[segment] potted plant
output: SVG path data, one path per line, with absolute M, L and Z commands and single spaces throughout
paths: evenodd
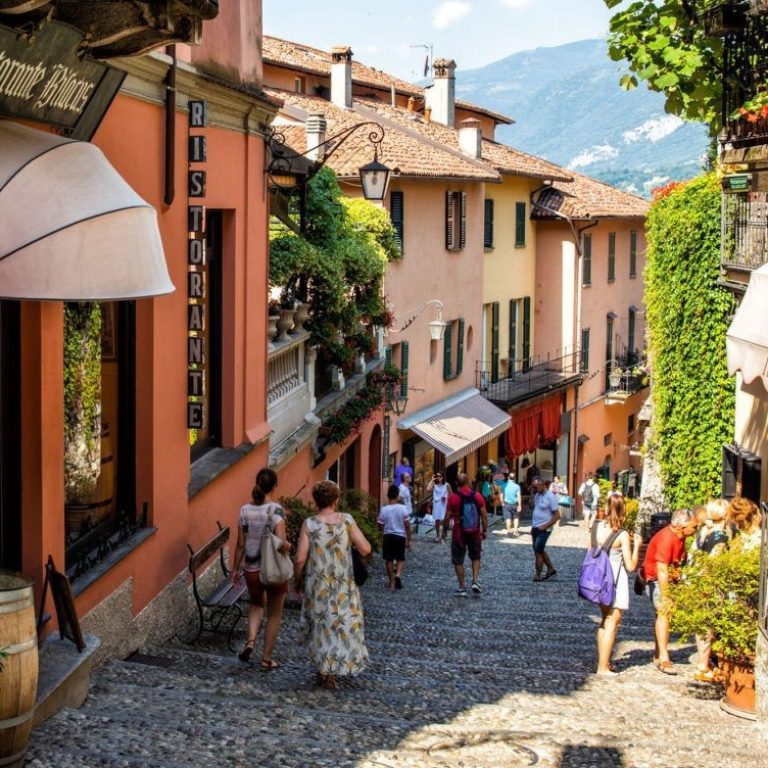
M 696 553 L 691 563 L 684 570 L 682 578 L 670 586 L 670 629 L 685 638 L 713 633 L 712 650 L 717 656 L 726 687 L 726 695 L 720 705 L 727 711 L 744 716 L 753 716 L 755 708 L 754 659 L 758 631 L 759 567 L 760 552 L 758 548 L 745 549 L 738 537 L 729 548 L 717 554 Z

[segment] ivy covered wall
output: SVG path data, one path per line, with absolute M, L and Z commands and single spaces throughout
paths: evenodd
M 729 292 L 718 286 L 720 251 L 720 189 L 716 175 L 710 174 L 687 183 L 665 187 L 656 195 L 647 220 L 646 309 L 650 359 L 652 368 L 653 442 L 650 449 L 655 451 L 661 466 L 667 505 L 671 509 L 703 502 L 720 495 L 721 445 L 733 441 L 735 386 L 726 369 L 725 337 L 734 303 Z

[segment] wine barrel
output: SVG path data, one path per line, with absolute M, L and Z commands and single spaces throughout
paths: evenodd
M 38 677 L 38 653 L 32 584 L 33 580 L 19 574 L 0 572 L 0 647 L 6 655 L 0 661 L 4 668 L 0 675 L 0 767 L 5 768 L 16 768 L 23 765 L 34 712 Z
M 86 520 L 90 521 L 91 526 L 96 526 L 111 513 L 114 503 L 115 481 L 115 466 L 110 429 L 108 423 L 103 423 L 101 434 L 101 460 L 100 473 L 93 493 L 89 499 L 78 502 L 70 502 L 65 505 L 65 529 L 68 537 L 72 534 L 78 534 Z

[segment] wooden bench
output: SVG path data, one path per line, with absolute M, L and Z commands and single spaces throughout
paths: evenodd
M 192 576 L 192 584 L 197 613 L 196 630 L 184 640 L 194 644 L 203 632 L 227 634 L 228 647 L 233 651 L 232 640 L 235 629 L 244 613 L 239 601 L 248 593 L 244 578 L 237 586 L 233 584 L 224 559 L 224 548 L 230 537 L 230 527 L 223 527 L 217 522 L 219 532 L 197 551 L 187 544 L 190 555 L 188 563 L 189 572 Z M 204 598 L 200 593 L 198 574 L 207 561 L 218 552 L 219 564 L 222 576 L 212 591 Z

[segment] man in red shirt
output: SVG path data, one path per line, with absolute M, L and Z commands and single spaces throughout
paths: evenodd
M 478 580 L 480 572 L 482 541 L 487 536 L 488 520 L 483 496 L 470 488 L 467 474 L 461 473 L 457 475 L 457 491 L 449 496 L 447 508 L 449 519 L 453 521 L 451 552 L 452 560 L 459 585 L 455 595 L 466 596 L 464 560 L 468 551 L 472 568 L 472 592 L 479 597 L 482 591 Z
M 672 515 L 670 524 L 656 533 L 649 542 L 643 567 L 643 575 L 647 583 L 647 590 L 656 611 L 655 630 L 655 662 L 659 670 L 667 674 L 674 675 L 678 673 L 669 657 L 668 645 L 669 639 L 669 616 L 665 606 L 668 595 L 668 589 L 671 578 L 670 567 L 679 565 L 685 560 L 685 539 L 693 534 L 696 528 L 696 519 L 690 510 L 681 509 L 675 511 Z

